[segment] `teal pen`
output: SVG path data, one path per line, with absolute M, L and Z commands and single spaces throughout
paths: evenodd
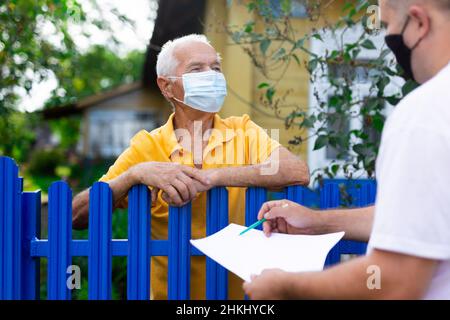
M 266 221 L 268 221 L 264 218 L 260 220 L 251 225 L 246 229 L 239 234 L 240 235 L 242 235 L 250 230 L 255 228 L 260 225 Z

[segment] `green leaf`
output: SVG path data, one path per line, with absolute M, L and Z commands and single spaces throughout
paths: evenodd
M 371 40 L 367 39 L 360 45 L 364 48 L 370 50 L 375 50 L 376 48 L 374 44 Z
M 370 113 L 371 111 L 376 110 L 378 105 L 379 105 L 379 100 L 375 98 L 372 98 L 368 100 L 363 109 L 365 110 L 362 110 L 366 113 Z
M 291 0 L 281 0 L 281 8 L 283 12 L 285 15 L 289 15 L 290 14 L 292 9 L 291 4 Z
M 305 38 L 302 38 L 298 40 L 295 43 L 295 47 L 296 49 L 300 49 L 304 47 Z
M 390 78 L 386 76 L 382 77 L 381 77 L 377 83 L 377 87 L 379 92 L 378 93 L 379 96 L 382 96 L 384 94 L 384 90 L 386 87 L 390 82 Z
M 343 57 L 345 62 L 348 63 L 352 61 L 353 60 L 349 52 L 344 52 Z
M 332 164 L 331 171 L 333 174 L 334 175 L 336 175 L 340 168 L 340 165 L 336 164 L 334 164 L 333 166 Z
M 403 85 L 402 90 L 402 92 L 404 96 L 408 95 L 410 93 L 417 88 L 418 88 L 419 85 L 415 82 L 411 80 L 409 80 Z
M 318 40 L 323 42 L 323 40 L 320 34 L 316 33 L 312 35 L 312 37 Z
M 340 100 L 338 96 L 335 95 L 333 96 L 329 99 L 329 106 L 331 107 L 335 107 L 339 104 Z
M 302 65 L 301 64 L 300 60 L 296 54 L 292 54 L 292 56 L 298 65 Z
M 283 59 L 286 55 L 286 50 L 283 48 L 279 48 L 275 53 L 272 58 L 275 60 L 279 60 Z
M 314 127 L 314 121 L 313 121 L 309 118 L 304 118 L 304 119 L 300 125 L 300 128 L 305 128 L 309 129 Z
M 364 155 L 366 152 L 366 146 L 363 144 L 357 144 L 353 146 L 353 151 L 359 155 Z
M 265 39 L 260 42 L 260 49 L 264 56 L 265 54 L 266 56 L 266 53 L 271 43 L 271 40 L 269 39 Z
M 271 103 L 273 102 L 273 97 L 275 94 L 276 90 L 272 87 L 271 87 L 266 90 L 266 96 L 267 100 Z
M 265 88 L 271 86 L 267 83 L 263 82 L 258 85 L 258 89 L 260 89 Z
M 249 22 L 245 25 L 244 30 L 244 32 L 249 33 L 253 32 L 253 30 L 255 23 L 253 22 Z
M 331 60 L 332 59 L 336 59 L 340 54 L 340 52 L 336 50 L 333 50 L 329 57 L 327 58 Z
M 357 58 L 357 57 L 361 51 L 360 49 L 354 49 L 352 52 L 353 59 L 356 60 Z
M 319 135 L 316 140 L 314 145 L 314 149 L 312 150 L 319 150 L 328 145 L 329 140 L 328 136 L 324 135 Z
M 382 69 L 384 70 L 382 71 L 386 72 L 387 75 L 392 76 L 397 76 L 397 72 L 396 72 L 392 70 L 388 67 L 386 67 Z
M 248 12 L 251 12 L 255 10 L 256 8 L 256 4 L 254 2 L 250 2 L 247 4 L 247 8 Z M 228 6 L 231 6 L 232 2 L 232 0 L 227 0 L 228 4 Z
M 385 97 L 386 101 L 390 104 L 394 106 L 395 106 L 399 103 L 400 99 L 396 96 L 387 96 L 389 97 Z
M 316 69 L 318 65 L 318 61 L 317 59 L 313 59 L 308 62 L 308 69 L 310 73 L 313 73 Z
M 391 52 L 389 49 L 385 49 L 381 52 L 380 56 L 380 60 L 381 58 L 382 60 L 386 58 Z
M 383 130 L 385 122 L 385 118 L 380 114 L 375 114 L 373 118 L 373 126 L 380 134 Z

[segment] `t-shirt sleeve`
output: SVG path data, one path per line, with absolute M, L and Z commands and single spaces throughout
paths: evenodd
M 141 131 L 132 138 L 130 142 L 130 146 L 117 158 L 113 165 L 109 167 L 107 173 L 102 176 L 98 181 L 107 182 L 112 180 L 125 172 L 133 166 L 144 160 L 145 156 L 141 151 L 143 146 L 143 141 L 148 140 L 148 137 L 145 131 Z M 126 208 L 128 205 L 128 197 L 125 197 L 118 205 L 119 208 Z
M 274 139 L 270 137 L 268 133 L 249 118 L 248 115 L 244 115 L 244 121 L 245 135 L 247 140 L 248 154 L 248 160 L 247 158 L 249 164 L 259 164 L 265 162 L 273 152 L 281 146 L 279 142 Z
M 450 180 L 450 139 L 429 127 L 417 128 L 412 129 L 398 130 L 383 138 L 380 154 L 381 159 L 377 165 L 378 189 L 374 224 L 369 246 L 373 248 L 401 253 L 419 257 L 440 260 L 450 259 L 450 188 L 448 184 Z

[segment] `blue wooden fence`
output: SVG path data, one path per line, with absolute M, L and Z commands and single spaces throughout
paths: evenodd
M 191 204 L 178 208 L 170 206 L 169 213 L 168 240 L 151 240 L 150 196 L 148 187 L 141 185 L 134 186 L 129 193 L 128 224 L 128 239 L 112 239 L 112 193 L 107 183 L 96 182 L 90 190 L 89 217 L 89 235 L 87 240 L 72 240 L 72 192 L 64 181 L 55 182 L 49 187 L 48 239 L 40 239 L 40 218 L 41 197 L 40 192 L 22 192 L 23 180 L 18 175 L 18 167 L 10 157 L 0 157 L 0 299 L 39 299 L 39 258 L 48 258 L 47 298 L 51 300 L 66 300 L 72 298 L 66 282 L 69 275 L 67 271 L 74 256 L 88 257 L 88 299 L 111 299 L 112 256 L 127 256 L 127 298 L 134 300 L 150 299 L 150 260 L 152 256 L 168 256 L 168 299 L 190 299 L 190 257 L 203 254 L 189 244 L 191 233 Z M 345 184 L 353 206 L 366 206 L 374 202 L 377 187 L 373 181 L 328 180 L 316 192 L 300 186 L 287 187 L 278 197 L 285 198 L 307 206 L 326 208 L 338 207 L 343 204 L 340 189 Z M 228 225 L 228 195 L 225 186 L 209 190 L 207 200 L 206 229 L 208 236 Z M 206 299 L 226 299 L 228 284 L 227 271 L 207 257 L 206 270 Z M 256 187 L 246 189 L 246 225 L 254 223 L 259 208 L 267 199 L 267 191 L 263 188 Z M 365 254 L 367 244 L 342 240 L 334 247 L 327 258 L 326 266 L 339 262 L 342 254 Z

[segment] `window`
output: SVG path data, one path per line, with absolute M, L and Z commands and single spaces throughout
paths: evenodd
M 348 64 L 343 64 L 335 65 L 337 64 L 328 65 L 328 71 L 329 77 L 337 79 L 350 79 L 355 82 L 359 84 L 367 84 L 371 78 L 377 75 L 378 70 L 371 69 L 366 66 L 366 64 L 371 61 L 369 60 L 360 59 L 355 62 L 355 67 Z
M 158 126 L 157 118 L 155 113 L 147 111 L 123 110 L 94 110 L 89 112 L 88 117 L 88 130 L 89 134 L 88 149 L 88 156 L 94 158 L 100 157 L 103 158 L 114 158 L 121 154 L 129 145 L 131 138 L 138 132 L 143 129 L 150 131 Z
M 328 113 L 335 115 L 328 117 L 330 121 L 326 124 L 327 132 L 329 132 L 349 134 L 350 130 L 350 120 L 341 114 L 337 113 L 333 109 L 329 108 Z M 348 150 L 336 147 L 329 145 L 324 148 L 326 148 L 326 159 L 330 161 L 338 159 L 346 159 L 349 155 Z M 330 96 L 329 100 L 332 98 Z

